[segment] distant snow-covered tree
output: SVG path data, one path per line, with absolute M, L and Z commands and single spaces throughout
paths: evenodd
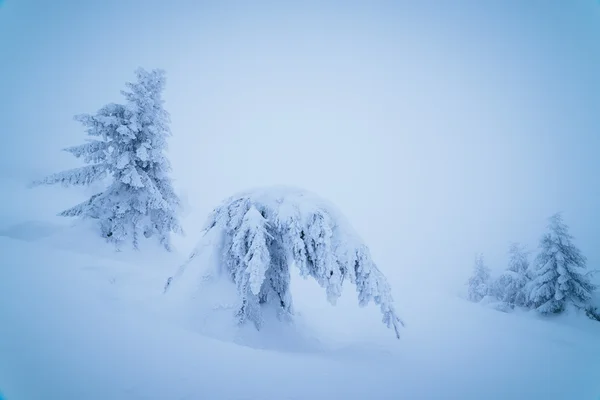
M 504 303 L 510 308 L 519 307 L 523 307 L 527 305 L 527 294 L 524 289 L 529 281 L 529 268 L 528 253 L 523 246 L 517 243 L 513 243 L 510 247 L 509 254 L 510 255 L 508 268 L 496 279 L 492 285 L 492 294 L 500 301 Z
M 64 149 L 90 165 L 54 174 L 34 183 L 34 185 L 59 183 L 65 186 L 87 186 L 106 177 L 112 180 L 105 190 L 94 195 L 86 201 L 60 213 L 61 216 L 91 218 L 99 220 L 102 236 L 118 245 L 130 240 L 136 249 L 141 235 L 148 237 L 156 235 L 164 246 L 170 251 L 170 233 L 182 233 L 177 214 L 181 203 L 174 191 L 169 174 L 171 167 L 164 153 L 167 147 L 167 137 L 171 135 L 169 114 L 163 107 L 162 95 L 166 80 L 164 70 L 146 71 L 140 68 L 136 72 L 137 82 L 125 84 L 130 91 L 122 91 L 127 104 L 108 104 L 93 115 L 87 114 L 79 115 L 74 118 L 85 126 L 87 134 L 92 137 L 84 144 Z
M 528 297 L 532 307 L 542 314 L 557 313 L 563 311 L 568 302 L 578 307 L 586 307 L 591 297 L 591 292 L 595 289 L 586 270 L 586 259 L 572 242 L 573 237 L 568 233 L 568 227 L 564 222 L 560 214 L 555 214 L 549 220 L 549 232 L 542 237 L 539 245 L 540 251 L 536 258 L 534 267 L 532 271 L 532 280 L 528 285 Z
M 325 289 L 329 302 L 335 304 L 342 291 L 342 285 L 346 279 L 356 285 L 360 305 L 365 306 L 372 300 L 379 306 L 385 324 L 394 330 L 398 338 L 403 323 L 396 313 L 389 284 L 372 259 L 369 250 L 333 206 L 307 192 L 292 188 L 277 187 L 252 191 L 230 198 L 212 212 L 205 228 L 205 236 L 218 237 L 219 271 L 235 284 L 239 304 L 235 307 L 238 323 L 252 322 L 259 330 L 263 322 L 262 311 L 267 307 L 276 308 L 280 317 L 291 317 L 293 313 L 293 303 L 290 291 L 290 266 L 295 265 L 303 277 L 312 277 Z M 171 278 L 167 283 L 167 290 L 174 283 Z M 192 254 L 191 261 L 199 254 L 198 250 Z
M 488 295 L 490 291 L 489 285 L 490 281 L 490 271 L 484 262 L 483 255 L 478 255 L 475 260 L 473 273 L 467 282 L 468 290 L 468 298 L 470 301 L 477 302 L 481 301 L 484 297 Z

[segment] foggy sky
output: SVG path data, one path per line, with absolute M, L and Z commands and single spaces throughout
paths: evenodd
M 20 219 L 50 219 L 82 194 L 75 189 L 19 190 L 32 178 L 81 164 L 59 149 L 84 141 L 84 131 L 72 118 L 75 113 L 94 112 L 108 102 L 123 100 L 119 93 L 138 66 L 167 70 L 166 107 L 173 119 L 169 153 L 177 186 L 189 205 L 180 247 L 185 252 L 198 239 L 202 222 L 212 207 L 230 194 L 256 186 L 287 184 L 311 190 L 336 204 L 368 243 L 382 270 L 396 281 L 429 269 L 456 285 L 466 278 L 476 253 L 483 252 L 492 269 L 504 268 L 509 242 L 519 240 L 534 250 L 551 213 L 562 211 L 591 267 L 600 269 L 599 224 L 600 172 L 600 4 L 591 0 L 566 1 L 360 2 L 280 2 L 86 1 L 57 1 L 7 0 L 0 5 L 0 116 L 3 144 L 0 148 L 0 178 L 6 182 L 0 221 L 2 226 Z

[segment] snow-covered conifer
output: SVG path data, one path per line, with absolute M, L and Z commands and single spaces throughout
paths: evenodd
M 290 266 L 295 265 L 303 277 L 312 277 L 325 289 L 329 302 L 334 304 L 341 294 L 343 281 L 347 280 L 356 285 L 360 305 L 364 306 L 372 300 L 378 304 L 383 315 L 383 322 L 399 336 L 402 323 L 395 310 L 389 284 L 372 259 L 367 247 L 333 206 L 307 192 L 292 188 L 276 187 L 247 192 L 228 199 L 212 212 L 205 228 L 207 236 L 218 237 L 219 271 L 235 284 L 239 303 L 236 307 L 239 324 L 250 320 L 259 329 L 262 323 L 261 312 L 266 307 L 276 308 L 279 316 L 293 316 L 293 305 L 290 289 Z M 201 250 L 196 250 L 178 273 L 180 275 Z M 172 278 L 168 283 L 167 288 L 173 287 Z M 202 241 L 197 249 L 205 249 Z
M 529 280 L 529 268 L 528 253 L 523 246 L 517 243 L 513 243 L 510 247 L 509 252 L 509 267 L 496 279 L 492 285 L 492 294 L 500 301 L 506 304 L 510 309 L 516 306 L 523 307 L 527 305 L 527 295 L 525 288 Z
M 591 292 L 596 288 L 590 281 L 589 273 L 586 273 L 586 259 L 572 242 L 573 237 L 568 233 L 568 227 L 564 222 L 560 214 L 555 214 L 549 220 L 549 232 L 542 237 L 539 245 L 540 251 L 536 258 L 532 274 L 532 280 L 528 285 L 528 297 L 532 307 L 543 314 L 563 312 L 568 302 L 578 307 L 586 307 L 591 297 Z
M 125 84 L 129 90 L 122 92 L 126 99 L 126 104 L 108 104 L 93 115 L 87 114 L 79 115 L 74 118 L 85 126 L 87 134 L 92 137 L 84 144 L 64 149 L 90 165 L 54 174 L 34 183 L 38 184 L 89 185 L 108 176 L 111 181 L 104 191 L 96 194 L 86 201 L 60 213 L 59 215 L 98 219 L 102 236 L 118 245 L 130 240 L 136 248 L 141 235 L 148 237 L 156 234 L 165 248 L 170 249 L 170 232 L 180 233 L 181 229 L 177 215 L 181 203 L 173 189 L 169 175 L 170 164 L 164 153 L 167 147 L 167 137 L 171 135 L 169 124 L 169 114 L 163 107 L 162 93 L 166 82 L 164 70 L 146 71 L 140 68 L 136 72 L 137 82 Z
M 490 277 L 490 273 L 489 269 L 484 262 L 483 255 L 478 255 L 475 260 L 473 274 L 469 279 L 467 283 L 468 287 L 468 298 L 470 301 L 477 302 L 481 301 L 490 291 L 489 285 Z

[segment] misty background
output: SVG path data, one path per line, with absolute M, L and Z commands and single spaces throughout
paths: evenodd
M 393 285 L 412 285 L 416 279 L 437 277 L 451 290 L 458 290 L 470 272 L 476 252 L 482 252 L 492 270 L 506 267 L 508 243 L 519 240 L 535 251 L 549 215 L 561 210 L 591 269 L 600 269 L 600 186 L 597 174 L 600 169 L 600 4 L 591 0 L 564 1 L 358 2 L 295 2 L 105 1 L 101 2 L 9 0 L 0 3 L 0 119 L 3 142 L 0 148 L 0 178 L 3 190 L 0 229 L 28 220 L 69 223 L 54 214 L 85 198 L 84 190 L 55 187 L 26 189 L 29 180 L 82 164 L 59 149 L 84 142 L 84 129 L 71 118 L 78 113 L 92 113 L 108 102 L 121 102 L 120 91 L 138 66 L 167 70 L 166 107 L 173 121 L 169 155 L 177 188 L 187 205 L 184 227 L 188 235 L 175 243 L 186 254 L 198 240 L 205 217 L 223 198 L 252 187 L 279 184 L 297 186 L 314 192 L 337 205 L 370 247 L 374 258 Z

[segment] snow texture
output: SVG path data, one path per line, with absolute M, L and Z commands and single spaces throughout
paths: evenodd
M 74 117 L 85 126 L 87 134 L 93 138 L 81 145 L 64 149 L 89 165 L 51 175 L 33 184 L 54 184 L 88 186 L 109 177 L 112 181 L 103 191 L 92 196 L 88 200 L 62 212 L 61 216 L 98 219 L 102 236 L 119 246 L 129 240 L 137 249 L 141 237 L 157 236 L 166 249 L 171 250 L 170 233 L 183 233 L 177 215 L 181 203 L 174 191 L 169 174 L 171 167 L 164 153 L 167 148 L 167 137 L 171 135 L 169 124 L 169 114 L 163 107 L 162 93 L 166 82 L 165 73 L 161 70 L 146 71 L 140 68 L 136 72 L 137 82 L 125 84 L 129 90 L 121 92 L 126 99 L 126 104 L 107 104 L 94 115 L 85 114 Z
M 433 278 L 424 285 L 409 284 L 416 290 L 398 293 L 407 305 L 405 312 L 412 322 L 399 342 L 368 324 L 376 317 L 365 309 L 351 314 L 324 309 L 319 300 L 301 290 L 295 298 L 304 315 L 319 331 L 320 348 L 299 348 L 289 331 L 260 331 L 265 343 L 281 343 L 277 349 L 235 344 L 221 335 L 217 341 L 188 328 L 161 310 L 166 297 L 161 294 L 164 279 L 171 271 L 164 259 L 174 257 L 176 252 L 165 252 L 152 245 L 140 251 L 123 250 L 117 253 L 94 232 L 82 225 L 59 232 L 62 238 L 29 240 L 39 236 L 35 220 L 20 227 L 19 237 L 28 237 L 28 242 L 0 236 L 3 266 L 0 270 L 0 390 L 6 399 L 83 399 L 87 400 L 208 399 L 318 400 L 343 399 L 455 399 L 468 400 L 595 399 L 600 393 L 600 347 L 598 322 L 566 313 L 550 320 L 523 313 L 502 314 L 469 303 L 440 289 L 444 285 Z M 185 279 L 177 284 L 199 285 Z M 269 327 L 288 327 L 286 323 Z M 314 282 L 299 280 L 306 285 Z
M 572 242 L 573 237 L 568 233 L 568 227 L 564 222 L 560 214 L 556 214 L 549 219 L 548 233 L 543 236 L 539 243 L 540 252 L 536 258 L 534 268 L 532 272 L 532 280 L 527 287 L 529 300 L 537 311 L 543 314 L 559 313 L 566 309 L 568 303 L 580 308 L 587 306 L 596 287 L 590 282 L 590 273 L 586 271 L 586 259 Z
M 235 284 L 238 302 L 235 308 L 238 324 L 250 321 L 259 329 L 263 326 L 263 309 L 270 308 L 276 310 L 280 318 L 290 319 L 294 313 L 293 303 L 290 291 L 290 266 L 295 265 L 303 278 L 312 277 L 325 289 L 328 301 L 335 305 L 342 292 L 342 285 L 346 279 L 356 286 L 360 306 L 365 306 L 372 300 L 379 306 L 385 325 L 393 329 L 398 339 L 403 323 L 396 313 L 390 287 L 387 281 L 372 259 L 368 248 L 334 207 L 322 199 L 299 189 L 283 187 L 274 187 L 251 191 L 234 196 L 225 201 L 211 213 L 205 227 L 206 237 L 216 241 L 211 247 L 218 254 L 216 275 L 226 277 Z M 191 278 L 179 278 L 206 247 L 206 242 L 202 241 L 187 263 L 182 266 L 177 274 L 167 282 L 166 290 L 177 281 Z

